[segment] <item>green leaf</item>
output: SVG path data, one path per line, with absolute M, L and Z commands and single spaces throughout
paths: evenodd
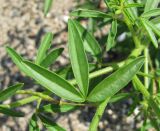
M 158 105 L 151 96 L 150 94 L 145 87 L 141 82 L 137 76 L 136 75 L 133 79 L 133 82 L 136 87 L 143 95 L 147 100 L 147 101 L 149 105 L 153 110 L 156 114 L 159 119 L 160 119 L 160 109 Z
M 65 105 L 51 104 L 47 104 L 49 105 L 45 105 L 40 108 L 39 109 L 40 112 L 47 112 L 54 113 L 52 112 L 57 113 L 57 112 L 60 113 L 67 112 L 72 110 L 77 109 L 77 106 L 73 105 Z
M 50 9 L 52 5 L 53 0 L 45 0 L 44 7 L 44 12 L 45 16 L 46 16 Z
M 150 21 L 147 20 L 145 21 L 146 23 L 154 32 L 155 33 L 160 37 L 160 29 L 159 29 L 154 25 L 155 24 Z
M 159 120 L 160 118 L 160 111 L 159 104 L 156 103 L 152 97 L 151 96 L 149 100 L 148 98 L 148 102 L 150 106 L 156 114 Z
M 138 12 L 136 7 L 132 7 L 130 8 L 126 8 L 125 11 L 126 15 L 130 18 L 128 19 L 132 19 L 130 20 L 134 23 L 138 17 Z M 126 1 L 126 5 L 131 4 L 135 4 L 133 0 L 128 0 L 130 1 Z
M 56 75 L 57 74 L 61 77 L 65 79 L 68 79 L 68 76 L 70 79 L 70 76 L 73 76 L 72 73 L 73 75 L 72 70 L 72 69 L 70 65 L 65 67 L 59 69 L 59 70 L 56 71 Z
M 146 0 L 146 2 L 144 12 L 146 12 L 155 8 L 157 8 L 158 4 L 159 4 L 160 0 Z
M 157 26 L 155 27 L 160 30 L 160 21 L 159 23 L 160 19 L 160 16 L 156 17 L 152 19 L 151 18 L 151 22 L 155 25 L 153 26 Z
M 53 37 L 53 34 L 52 33 L 49 33 L 45 34 L 45 35 L 42 39 L 40 46 L 38 50 L 37 55 L 35 62 L 36 64 L 40 64 L 46 56 L 48 48 L 49 49 L 50 48 Z
M 66 130 L 57 124 L 47 117 L 43 115 L 40 114 L 38 115 L 41 120 L 45 126 L 48 130 L 49 131 L 66 131 Z
M 54 73 L 47 70 L 30 62 L 22 62 L 22 58 L 11 48 L 7 47 L 7 51 L 11 57 L 12 59 L 16 64 L 26 75 L 30 76 L 40 83 L 42 85 L 52 92 L 59 96 L 60 96 L 69 100 L 79 102 L 83 102 L 84 100 L 81 96 L 81 94 L 71 85 L 66 81 Z
M 114 48 L 115 43 L 115 39 L 117 32 L 117 21 L 115 20 L 113 21 L 112 22 L 111 29 L 110 30 L 107 41 L 107 48 L 106 46 L 107 50 L 108 52 L 113 46 Z
M 55 49 L 50 52 L 43 60 L 40 64 L 42 66 L 46 68 L 50 66 L 51 64 L 55 62 L 56 59 L 60 56 L 64 49 L 65 48 L 57 48 L 59 49 Z
M 19 69 L 25 73 L 25 68 L 21 63 L 22 59 L 23 60 L 21 56 L 15 52 L 15 50 L 9 47 L 6 47 L 7 52 L 12 59 L 13 62 L 17 65 Z
M 147 21 L 145 19 L 141 19 L 141 21 L 148 34 L 150 39 L 151 39 L 152 42 L 156 49 L 157 47 L 158 49 L 158 42 L 151 28 L 150 27 L 149 25 L 148 27 Z
M 98 43 L 94 37 L 95 36 L 90 35 L 92 34 L 86 30 L 80 23 L 75 20 L 71 21 L 74 23 L 79 33 L 81 38 L 82 38 L 84 46 L 86 51 L 90 52 L 93 56 L 98 56 L 96 57 L 100 56 L 101 52 L 101 49 Z
M 39 99 L 39 97 L 35 96 L 31 96 L 20 100 L 18 100 L 14 102 L 9 104 L 10 107 L 13 108 L 25 105 L 26 104 L 30 103 Z
M 69 20 L 68 23 L 69 38 L 68 42 L 69 54 L 73 71 L 74 75 L 80 89 L 80 90 L 84 96 L 86 96 L 88 92 L 89 79 L 88 75 L 89 77 L 89 70 L 87 58 L 85 52 L 83 45 L 83 42 L 75 25 L 73 21 L 71 20 Z
M 26 74 L 37 81 L 40 84 L 50 91 L 63 98 L 69 100 L 77 102 L 83 102 L 84 100 L 81 95 L 72 85 L 56 74 L 42 67 L 28 61 L 24 61 L 23 60 L 22 65 L 25 66 L 27 74 L 26 72 Z
M 160 16 L 159 16 L 157 17 L 156 17 L 152 19 L 151 18 L 151 22 L 155 24 L 159 24 L 160 18 Z
M 109 101 L 109 103 L 114 103 L 128 98 L 132 96 L 132 94 L 130 93 L 120 93 L 116 95 L 115 95 L 112 97 L 111 98 Z
M 22 83 L 18 83 L 18 84 L 11 86 L 6 89 L 2 91 L 0 91 L 0 101 L 3 101 L 7 99 L 13 95 L 14 95 L 16 91 L 22 88 L 24 84 Z
M 158 131 L 160 131 L 160 129 L 159 120 L 155 117 L 153 117 L 152 112 L 150 116 L 151 117 L 149 117 L 151 125 L 150 129 L 151 128 L 153 128 L 153 127 Z M 146 128 L 146 130 L 147 130 L 147 129 Z M 149 129 L 148 128 L 148 130 L 149 130 Z M 144 131 L 145 131 L 145 130 L 144 129 Z
M 93 18 L 109 18 L 112 16 L 110 15 L 99 11 L 93 10 L 83 9 L 79 9 L 70 13 L 71 16 L 85 17 L 90 18 L 88 17 Z
M 138 78 L 139 77 L 135 76 L 132 81 L 134 86 L 135 86 L 135 89 L 141 92 L 145 98 L 149 99 L 150 97 L 150 95 L 146 88 L 144 86 Z
M 12 109 L 10 109 L 6 107 L 1 107 L 0 105 L 0 113 L 10 116 L 15 117 L 24 117 L 24 113 L 19 111 L 16 111 Z
M 110 0 L 104 0 L 105 3 L 107 7 L 110 11 L 114 11 L 113 10 L 109 3 L 110 3 Z
M 30 120 L 29 125 L 29 131 L 40 131 L 38 124 L 38 122 L 37 115 L 35 114 L 33 114 Z
M 126 7 L 123 8 L 127 8 L 138 7 L 143 7 L 145 5 L 141 3 L 130 3 L 124 6 Z
M 150 17 L 154 17 L 160 15 L 160 9 L 159 8 L 157 9 L 153 9 L 143 13 L 141 16 L 142 17 L 146 18 Z
M 92 90 L 87 99 L 88 101 L 93 102 L 99 102 L 104 100 L 109 97 L 111 97 L 117 93 L 120 90 L 126 86 L 133 77 L 140 69 L 144 62 L 144 57 L 140 57 L 131 62 L 127 65 L 119 69 L 108 77 L 106 78 L 101 82 Z

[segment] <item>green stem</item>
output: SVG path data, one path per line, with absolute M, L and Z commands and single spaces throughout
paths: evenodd
M 126 12 L 124 9 L 123 13 L 124 17 L 124 21 L 128 27 L 132 34 L 133 39 L 135 44 L 135 47 L 138 48 L 141 46 L 141 42 L 137 36 L 137 35 L 133 27 L 132 23 L 128 17 L 127 18 Z
M 143 84 L 141 82 L 137 76 L 136 75 L 133 79 L 133 80 L 135 83 L 137 88 L 143 95 L 145 99 L 145 101 L 146 99 L 148 103 L 153 110 L 156 114 L 159 119 L 160 119 L 160 111 L 159 107 L 150 94 Z
M 101 118 L 108 103 L 110 98 L 107 98 L 106 100 L 99 105 L 93 118 L 89 128 L 89 131 L 97 131 L 98 124 Z
M 145 48 L 145 46 L 140 46 L 139 48 L 135 48 L 131 53 L 132 54 L 130 54 L 128 59 L 132 60 L 133 59 L 134 59 L 140 55 L 141 55 L 142 52 Z
M 144 49 L 144 46 L 141 46 L 141 42 L 136 34 L 136 33 L 130 21 L 126 16 L 125 12 L 123 12 L 124 14 L 125 19 L 124 20 L 125 22 L 132 34 L 133 40 L 135 44 L 135 48 L 136 47 L 131 53 L 129 56 L 128 60 L 126 60 L 126 63 L 127 63 L 131 60 L 140 55 Z M 99 105 L 93 118 L 89 129 L 91 131 L 96 131 L 98 126 L 99 121 L 102 116 L 106 106 L 109 101 L 109 98 L 107 99 Z M 112 67 L 107 67 L 103 69 L 95 72 L 91 73 L 89 76 L 90 79 L 98 76 L 101 75 L 105 74 L 114 70 L 114 68 Z M 148 91 L 144 88 L 143 87 L 143 86 L 137 77 L 132 78 L 138 83 L 140 92 L 148 99 L 150 99 L 150 95 Z M 145 69 L 145 74 L 148 74 L 148 59 L 147 57 L 145 62 L 147 63 Z M 74 85 L 75 83 L 76 85 L 76 81 L 75 80 L 71 80 L 70 83 Z M 125 64 L 124 62 L 119 65 L 118 63 L 118 67 L 123 66 Z M 148 82 L 147 77 L 146 81 L 146 85 L 148 88 Z
M 148 52 L 149 54 L 147 46 L 144 50 L 145 61 L 144 66 L 144 73 L 147 74 L 149 73 L 148 66 Z M 149 78 L 148 77 L 144 77 L 144 84 L 147 89 L 148 89 L 149 85 Z
M 39 108 L 42 100 L 42 98 L 39 98 L 37 101 L 36 111 L 38 111 Z
M 157 79 L 154 75 L 150 74 L 148 74 L 141 72 L 139 72 L 136 74 L 144 77 L 147 77 L 151 79 Z
M 34 92 L 31 90 L 20 90 L 15 93 L 17 94 L 25 94 L 32 95 L 38 97 L 39 97 L 39 99 L 51 102 L 56 104 L 63 105 L 68 105 L 83 106 L 97 106 L 94 104 L 87 104 L 77 103 L 73 103 L 61 101 L 56 100 L 49 96 L 39 92 Z
M 91 79 L 99 76 L 102 75 L 106 74 L 115 70 L 121 67 L 125 64 L 129 62 L 134 59 L 141 54 L 145 47 L 143 46 L 138 47 L 140 48 L 135 48 L 131 53 L 128 58 L 128 59 L 125 60 L 114 65 L 107 67 L 104 68 L 96 71 L 89 74 L 89 79 Z M 75 79 L 71 80 L 68 81 L 73 85 L 76 85 L 77 83 Z
M 143 95 L 146 99 L 149 99 L 150 98 L 150 94 L 149 93 L 142 83 L 141 82 L 137 76 L 136 75 L 133 79 L 134 83 L 135 81 L 136 86 L 138 89 Z
M 94 33 L 94 24 L 95 20 L 94 22 L 93 18 L 89 18 L 89 22 L 87 27 L 89 32 L 92 34 Z
M 57 102 L 57 101 L 53 99 L 53 98 L 49 96 L 39 92 L 35 92 L 31 90 L 20 90 L 15 93 L 17 94 L 27 94 L 31 95 L 36 96 L 43 99 L 47 101 L 56 102 Z
M 117 66 L 111 66 L 101 69 L 89 74 L 89 79 L 91 79 L 99 76 L 102 75 L 106 74 L 115 70 L 123 66 L 125 62 L 121 62 L 117 64 L 115 65 Z M 69 81 L 72 85 L 76 85 L 77 83 L 75 79 Z
M 25 105 L 26 104 L 30 103 L 39 99 L 39 97 L 35 96 L 30 96 L 32 97 L 25 98 L 21 100 L 19 100 L 10 104 L 8 104 L 0 105 L 0 107 L 4 107 L 13 108 Z

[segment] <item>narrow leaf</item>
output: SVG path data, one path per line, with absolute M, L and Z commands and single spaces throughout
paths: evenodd
M 71 21 L 74 23 L 79 33 L 81 38 L 82 38 L 84 46 L 86 51 L 90 52 L 93 56 L 98 56 L 96 57 L 100 56 L 101 52 L 101 49 L 98 43 L 94 37 L 95 36 L 90 35 L 92 34 L 86 30 L 80 23 L 75 20 Z
M 69 54 L 73 71 L 74 75 L 80 89 L 80 90 L 84 96 L 86 96 L 88 92 L 89 76 L 88 78 L 89 74 L 89 70 L 87 58 L 85 52 L 83 45 L 83 42 L 75 25 L 73 21 L 71 20 L 70 19 L 68 23 L 69 37 L 68 35 L 69 39 L 68 46 L 69 50 Z
M 15 94 L 15 92 L 23 87 L 23 83 L 18 83 L 18 84 L 11 86 L 6 89 L 2 91 L 0 91 L 0 101 L 3 101 L 7 99 L 13 95 Z
M 35 96 L 31 96 L 20 100 L 18 100 L 14 102 L 9 104 L 10 107 L 13 108 L 25 105 L 26 104 L 30 103 L 39 99 L 39 97 Z
M 153 26 L 157 26 L 155 27 L 160 30 L 160 21 L 159 23 L 160 19 L 160 16 L 154 18 L 150 21 L 155 25 Z
M 136 75 L 133 79 L 134 84 L 138 90 L 142 93 L 145 98 L 146 98 L 149 105 L 153 110 L 156 114 L 159 119 L 160 119 L 160 109 L 158 105 L 151 96 L 147 89 L 145 87 Z
M 46 68 L 48 67 L 53 63 L 54 63 L 58 56 L 59 57 L 60 56 L 64 49 L 62 48 L 57 48 L 59 49 L 55 49 L 50 52 L 43 60 L 40 64 L 42 66 Z
M 150 38 L 152 42 L 156 49 L 157 47 L 158 49 L 158 42 L 151 28 L 150 29 L 150 25 L 149 27 L 145 19 L 142 19 L 141 21 L 149 36 L 149 38 Z
M 22 61 L 22 65 L 26 67 L 26 74 L 37 81 L 40 84 L 50 91 L 63 98 L 69 100 L 77 102 L 83 102 L 84 100 L 81 96 L 81 94 L 70 84 L 62 78 L 60 77 L 56 74 L 44 68 L 32 63 L 28 61 L 24 61 L 23 63 Z
M 10 116 L 15 117 L 24 117 L 24 113 L 19 111 L 16 111 L 12 109 L 10 109 L 6 107 L 1 107 L 0 105 L 0 113 Z
M 139 57 L 127 65 L 119 69 L 108 77 L 106 78 L 101 82 L 92 90 L 87 99 L 88 101 L 93 102 L 99 102 L 104 100 L 109 97 L 111 97 L 115 94 L 120 90 L 126 86 L 133 77 L 140 69 L 144 62 L 144 57 Z
M 21 64 L 22 58 L 19 54 L 17 54 L 15 50 L 9 47 L 6 47 L 7 52 L 12 59 L 12 60 L 18 67 L 21 71 L 25 73 L 25 67 Z
M 36 114 L 33 114 L 30 120 L 29 125 L 29 131 L 40 131 L 38 124 L 38 119 Z
M 156 114 L 159 120 L 160 118 L 160 110 L 159 106 L 154 100 L 151 96 L 149 100 L 148 98 L 148 102 L 150 106 Z
M 146 0 L 146 2 L 144 12 L 146 12 L 153 9 L 157 8 L 158 4 L 159 4 L 160 0 Z
M 160 16 L 159 16 L 157 17 L 156 17 L 152 19 L 151 18 L 151 22 L 155 24 L 159 24 L 160 20 Z
M 52 5 L 53 0 L 45 0 L 44 7 L 44 12 L 45 16 L 46 16 L 50 9 Z
M 94 10 L 82 9 L 78 9 L 78 10 L 71 12 L 70 15 L 72 16 L 85 17 L 90 18 L 88 17 L 95 18 L 110 18 L 111 16 L 111 15 L 98 11 Z
M 147 20 L 145 21 L 146 23 L 154 32 L 155 33 L 160 37 L 160 29 L 159 29 L 150 21 Z
M 44 112 L 57 113 L 57 112 L 60 113 L 67 112 L 72 110 L 77 109 L 77 106 L 73 105 L 63 105 L 53 104 L 50 104 L 42 106 L 39 110 L 40 112 Z
M 42 39 L 40 46 L 37 53 L 36 61 L 35 62 L 36 64 L 40 64 L 46 56 L 48 48 L 49 49 L 50 48 L 53 37 L 53 34 L 52 33 L 49 33 L 45 34 L 45 35 Z
M 114 20 L 111 25 L 111 28 L 108 36 L 107 43 L 107 51 L 109 51 L 113 46 L 114 48 L 115 43 L 115 39 L 117 32 L 117 22 L 118 21 Z
M 112 4 L 110 2 L 112 1 L 110 0 L 104 0 L 104 2 L 109 10 L 109 11 L 113 12 L 114 10 L 110 4 Z M 116 5 L 115 3 L 114 5 Z
M 56 71 L 56 75 L 57 74 L 61 77 L 65 79 L 67 79 L 69 77 L 70 79 L 70 76 L 74 76 L 72 74 L 73 74 L 72 71 L 72 69 L 70 65 L 65 67 L 59 69 L 59 70 Z M 70 74 L 71 74 L 71 75 L 70 75 Z
M 153 9 L 143 13 L 141 16 L 146 18 L 149 17 L 154 17 L 160 15 L 160 9 L 159 8 L 157 9 Z
M 143 7 L 145 5 L 141 3 L 130 3 L 126 5 L 125 4 L 125 8 L 140 7 Z
M 116 95 L 115 95 L 112 97 L 111 98 L 109 101 L 109 103 L 114 103 L 128 98 L 131 97 L 132 94 L 130 93 L 120 93 Z
M 54 73 L 47 70 L 30 62 L 22 62 L 22 58 L 12 49 L 8 47 L 7 46 L 7 50 L 12 59 L 15 63 L 26 75 L 30 76 L 40 83 L 42 85 L 52 92 L 59 96 L 60 96 L 69 100 L 79 102 L 83 102 L 84 100 L 81 96 L 81 94 L 71 85 L 66 81 Z
M 49 131 L 66 131 L 66 130 L 57 124 L 47 117 L 43 115 L 40 114 L 38 115 L 41 120 L 45 126 L 48 130 Z
M 127 8 L 126 7 L 125 12 L 129 17 L 130 20 L 131 18 L 131 21 L 135 22 L 138 16 L 138 12 L 136 7 L 129 7 L 131 8 Z M 126 5 L 133 4 L 137 4 L 133 2 L 135 1 L 131 0 L 128 0 L 127 2 L 126 0 Z

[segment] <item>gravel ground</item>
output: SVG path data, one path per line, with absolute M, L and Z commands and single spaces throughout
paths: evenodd
M 7 45 L 12 47 L 23 56 L 34 61 L 36 53 L 36 49 L 39 45 L 39 41 L 41 37 L 44 33 L 49 31 L 53 32 L 55 36 L 54 41 L 52 45 L 54 47 L 64 47 L 65 49 L 62 55 L 56 63 L 54 67 L 56 68 L 60 66 L 66 65 L 68 62 L 68 55 L 66 45 L 67 41 L 66 22 L 68 18 L 69 11 L 75 7 L 76 3 L 74 0 L 54 0 L 52 9 L 45 19 L 42 12 L 43 4 L 43 0 L 0 0 L 0 63 L 0 89 L 3 89 L 9 85 L 11 85 L 16 82 L 25 82 L 25 88 L 37 88 L 30 79 L 24 77 L 24 75 L 20 73 L 18 68 L 14 65 L 10 58 L 6 55 L 5 46 Z M 125 101 L 114 105 L 109 105 L 102 119 L 103 122 L 100 122 L 99 129 L 101 131 L 132 131 L 135 127 L 140 125 L 140 123 L 136 124 L 134 120 L 134 115 L 127 118 L 127 112 L 128 108 L 131 103 L 130 101 Z M 90 122 L 95 111 L 93 108 L 84 107 L 71 113 L 59 115 L 55 116 L 55 120 L 69 131 L 87 131 Z M 23 131 L 28 130 L 27 125 L 28 121 L 31 116 L 33 112 L 32 107 L 28 105 L 20 109 L 26 113 L 26 118 L 16 118 L 6 117 L 0 114 L 0 131 Z M 13 100 L 9 100 L 4 103 L 8 103 Z M 18 96 L 19 98 L 22 96 Z

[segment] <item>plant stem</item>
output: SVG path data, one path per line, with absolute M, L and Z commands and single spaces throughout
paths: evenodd
M 56 102 L 56 100 L 55 100 L 51 97 L 42 93 L 38 92 L 35 92 L 31 90 L 20 90 L 15 93 L 17 94 L 27 94 L 31 95 L 36 96 L 43 99 L 47 101 Z
M 4 107 L 13 108 L 25 105 L 26 104 L 30 103 L 39 99 L 39 97 L 35 96 L 30 96 L 32 97 L 28 97 L 21 100 L 19 100 L 10 104 L 8 104 L 0 105 L 0 107 Z
M 36 111 L 38 111 L 39 108 L 42 100 L 42 98 L 39 98 L 37 101 Z
M 97 131 L 98 124 L 101 118 L 108 103 L 110 98 L 108 98 L 99 105 L 93 118 L 89 128 L 89 131 Z
M 148 91 L 141 82 L 137 76 L 136 75 L 133 79 L 133 80 L 136 84 L 138 86 L 136 86 L 140 92 L 141 92 L 146 99 L 149 99 L 150 97 L 150 95 Z
M 160 119 L 160 111 L 159 107 L 150 94 L 143 84 L 141 82 L 137 76 L 136 75 L 133 79 L 133 80 L 135 83 L 138 90 L 142 93 L 144 97 L 147 101 L 150 106 L 156 114 L 159 119 Z
M 89 79 L 91 79 L 99 76 L 102 75 L 106 74 L 115 70 L 121 67 L 125 64 L 129 62 L 134 59 L 141 54 L 145 47 L 143 46 L 138 47 L 140 48 L 135 48 L 131 53 L 127 59 L 112 66 L 109 66 L 102 69 L 96 71 L 89 74 Z M 77 83 L 75 79 L 71 80 L 68 81 L 73 85 L 76 85 Z
M 148 68 L 148 52 L 149 54 L 147 46 L 144 50 L 145 61 L 144 66 L 144 73 L 147 74 L 149 73 Z M 144 84 L 147 89 L 148 89 L 149 85 L 149 78 L 148 77 L 144 77 Z
M 51 97 L 47 95 L 43 94 L 43 91 L 42 93 L 38 92 L 34 92 L 31 90 L 20 90 L 15 93 L 17 94 L 26 94 L 36 96 L 42 99 L 43 100 L 55 103 L 55 104 L 64 105 L 68 105 L 83 106 L 97 106 L 94 104 L 87 104 L 77 103 L 73 103 L 61 101 L 56 100 Z
M 136 74 L 144 77 L 147 77 L 151 79 L 157 79 L 154 75 L 150 74 L 148 74 L 141 72 L 139 72 Z
M 99 76 L 102 75 L 106 74 L 115 70 L 123 66 L 125 62 L 123 62 L 125 61 L 121 62 L 115 65 L 116 66 L 111 66 L 101 69 L 89 74 L 89 79 L 91 79 Z M 77 83 L 75 79 L 69 81 L 72 85 L 76 85 Z
M 124 11 L 123 9 L 124 21 L 128 27 L 132 34 L 133 40 L 135 44 L 135 47 L 138 48 L 139 48 L 140 45 L 141 47 L 141 42 L 137 36 L 132 24 L 132 23 L 128 17 L 127 17 L 125 9 Z
M 129 60 L 133 60 L 134 59 L 140 55 L 141 55 L 142 52 L 145 48 L 145 46 L 140 46 L 139 48 L 135 48 L 131 53 L 128 58 Z M 128 60 L 127 59 L 127 61 L 128 61 Z

